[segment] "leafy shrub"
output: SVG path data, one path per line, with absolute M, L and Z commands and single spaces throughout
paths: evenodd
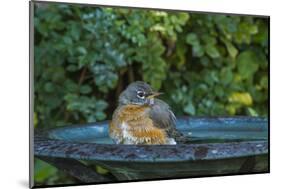
M 267 115 L 268 83 L 267 73 L 268 65 L 268 20 L 264 18 L 220 15 L 216 14 L 209 15 L 193 13 L 184 13 L 134 9 L 135 10 L 90 7 L 63 5 L 51 5 L 37 4 L 35 15 L 35 111 L 40 127 L 63 125 L 71 123 L 99 121 L 110 118 L 115 106 L 118 95 L 128 83 L 137 80 L 143 80 L 149 83 L 156 89 L 165 92 L 164 99 L 168 101 L 174 111 L 179 115 L 187 114 L 192 115 Z

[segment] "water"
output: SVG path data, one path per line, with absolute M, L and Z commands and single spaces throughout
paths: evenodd
M 268 123 L 266 118 L 260 118 L 238 117 L 236 118 L 188 118 L 190 119 L 182 118 L 178 119 L 177 124 L 177 128 L 186 136 L 191 140 L 191 143 L 204 143 L 237 142 L 241 141 L 262 140 L 267 140 L 268 136 Z M 108 135 L 108 122 L 100 122 L 91 124 L 76 126 L 70 126 L 56 129 L 49 132 L 49 137 L 53 139 L 63 140 L 82 143 L 115 144 Z

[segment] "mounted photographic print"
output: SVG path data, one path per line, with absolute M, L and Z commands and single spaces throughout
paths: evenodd
M 30 187 L 44 187 L 125 182 L 244 174 L 269 173 L 269 16 L 201 12 L 79 4 L 42 2 L 30 1 Z

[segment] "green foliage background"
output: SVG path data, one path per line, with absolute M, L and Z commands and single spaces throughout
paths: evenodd
M 204 14 L 194 13 L 135 9 L 86 7 L 77 5 L 47 4 L 36 4 L 34 25 L 35 29 L 35 55 L 34 76 L 35 96 L 34 94 L 35 127 L 43 128 L 73 124 L 99 121 L 111 118 L 111 114 L 116 106 L 118 95 L 131 81 L 142 80 L 151 84 L 155 89 L 165 93 L 161 98 L 168 102 L 177 116 L 184 115 L 202 115 L 206 116 L 219 115 L 235 115 L 268 116 L 268 19 L 259 17 L 216 14 Z M 61 178 L 54 169 L 47 170 L 45 163 L 37 161 L 36 165 L 37 173 L 35 177 L 38 183 L 57 183 Z

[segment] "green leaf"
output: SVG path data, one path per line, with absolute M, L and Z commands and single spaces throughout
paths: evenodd
M 184 112 L 187 113 L 191 115 L 195 115 L 195 109 L 193 103 L 189 102 L 184 108 Z
M 194 45 L 192 48 L 193 55 L 196 57 L 202 57 L 203 56 L 205 51 L 204 50 L 204 49 L 201 45 L 197 44 L 199 45 Z
M 108 106 L 107 102 L 106 102 L 103 100 L 98 100 L 95 105 L 96 105 L 96 108 L 97 106 L 99 110 L 103 110 L 107 108 Z
M 217 41 L 215 37 L 211 36 L 208 34 L 204 35 L 203 34 L 202 38 L 205 44 L 214 45 L 218 42 Z
M 257 34 L 258 32 L 258 27 L 255 25 L 250 25 L 248 28 L 249 33 L 252 34 Z
M 249 107 L 247 109 L 250 115 L 250 116 L 257 117 L 258 115 L 258 114 L 253 108 Z
M 68 45 L 72 45 L 72 39 L 70 37 L 66 36 L 64 36 L 63 39 L 64 43 Z
M 254 76 L 252 75 L 258 70 L 259 64 L 261 64 L 257 57 L 256 53 L 252 51 L 245 51 L 240 54 L 239 55 L 236 62 L 238 71 L 240 74 L 242 79 L 246 79 Z
M 43 161 L 39 160 L 40 159 L 35 159 L 35 168 L 34 175 L 36 182 L 42 182 L 50 178 L 50 177 L 54 177 L 57 173 L 57 169 L 52 166 L 51 166 Z
M 77 51 L 82 54 L 82 55 L 87 54 L 87 49 L 86 51 L 85 47 L 79 46 L 78 48 L 77 46 Z
M 192 45 L 192 46 L 200 44 L 199 43 L 199 41 L 197 35 L 194 33 L 189 33 L 186 38 L 186 43 Z
M 89 94 L 92 90 L 92 88 L 88 85 L 84 85 L 80 87 L 80 92 L 83 94 Z
M 228 97 L 229 102 L 234 103 L 238 103 L 242 104 L 246 106 L 249 106 L 253 104 L 253 100 L 251 95 L 247 92 L 233 92 L 229 97 L 229 99 Z
M 216 85 L 214 89 L 216 96 L 221 97 L 223 97 L 224 93 L 225 95 L 225 91 L 221 86 L 217 85 Z
M 230 41 L 224 40 L 224 42 L 226 46 L 230 56 L 233 58 L 235 58 L 237 56 L 238 52 L 238 51 L 235 47 Z
M 71 92 L 78 92 L 78 84 L 77 84 L 70 80 L 66 80 L 68 81 L 65 81 L 64 88 L 65 86 L 66 91 Z
M 212 58 L 216 58 L 220 57 L 220 54 L 217 48 L 216 47 L 216 46 L 208 44 L 208 45 L 205 46 L 206 53 Z
M 220 75 L 220 79 L 223 84 L 227 85 L 231 83 L 233 79 L 233 74 L 231 68 L 227 67 L 222 69 L 221 70 Z
M 107 174 L 109 171 L 106 169 L 100 166 L 96 166 L 96 171 L 100 174 Z
M 100 121 L 105 119 L 106 118 L 106 114 L 103 112 L 99 111 L 95 113 L 95 115 L 96 119 Z
M 53 83 L 49 82 L 45 84 L 44 87 L 45 91 L 49 93 L 55 92 L 54 91 L 55 89 Z
M 75 65 L 71 65 L 67 66 L 67 71 L 72 72 L 78 71 L 77 70 L 77 66 Z
M 267 76 L 263 76 L 260 81 L 260 84 L 263 88 L 268 89 L 268 77 Z

